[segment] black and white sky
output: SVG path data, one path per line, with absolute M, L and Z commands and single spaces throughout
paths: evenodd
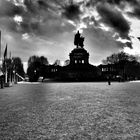
M 140 41 L 136 38 L 140 36 L 140 0 L 0 0 L 0 29 L 2 32 L 2 46 L 3 52 L 6 42 L 8 45 L 8 50 L 12 52 L 12 56 L 20 56 L 23 61 L 27 62 L 29 57 L 33 55 L 43 55 L 48 58 L 49 62 L 52 63 L 57 59 L 64 61 L 64 60 L 69 59 L 69 54 L 71 50 L 75 47 L 73 43 L 74 35 L 79 29 L 85 39 L 85 48 L 90 54 L 90 62 L 94 65 L 98 64 L 109 55 L 123 50 L 128 53 L 135 55 L 140 55 Z

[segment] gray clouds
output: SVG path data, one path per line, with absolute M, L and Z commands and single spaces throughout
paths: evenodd
M 11 2 L 6 0 L 0 0 L 0 17 L 12 17 L 16 15 L 17 14 L 22 14 L 24 12 L 24 8 L 22 6 L 18 6 L 14 5 L 15 4 Z
M 65 6 L 63 10 L 65 11 L 61 14 L 68 19 L 73 20 L 79 20 L 80 18 L 80 14 L 82 14 L 82 11 L 81 13 L 79 5 L 74 4 L 76 5 L 73 4 L 72 4 Z
M 111 47 L 111 52 L 127 47 L 132 48 L 131 37 L 130 38 L 131 27 L 131 23 L 129 23 L 126 17 L 129 15 L 131 19 L 134 17 L 138 19 L 140 18 L 140 4 L 138 0 L 78 0 L 73 0 L 73 3 L 70 2 L 70 0 L 24 0 L 23 3 L 18 0 L 15 4 L 14 0 L 0 0 L 0 27 L 14 33 L 12 34 L 18 34 L 22 39 L 22 35 L 27 33 L 30 36 L 35 36 L 39 38 L 50 38 L 55 41 L 59 43 L 60 38 L 58 41 L 59 36 L 67 34 L 67 33 L 73 35 L 76 30 L 80 28 L 85 34 L 85 38 L 91 43 L 87 43 L 90 47 L 102 52 L 103 50 L 108 51 Z M 67 38 L 65 38 L 64 44 L 67 42 L 72 42 L 74 41 Z M 19 22 L 15 20 L 15 16 L 19 16 L 21 19 Z M 128 13 L 127 8 L 131 9 Z
M 20 27 L 16 28 L 18 27 L 15 28 L 17 32 L 23 32 L 23 33 L 27 32 L 32 33 L 40 33 L 43 31 L 39 30 L 44 26 L 44 24 L 49 26 L 49 23 L 54 21 L 57 25 L 56 25 L 52 24 L 52 29 L 54 25 L 54 28 L 58 26 L 65 25 L 66 21 L 66 20 L 70 20 L 74 22 L 76 24 L 82 21 L 81 18 L 84 13 L 84 9 L 82 12 L 81 8 L 80 10 L 81 6 L 87 6 L 82 4 L 84 3 L 71 3 L 62 1 L 60 2 L 56 0 L 49 1 L 47 0 L 24 0 L 24 2 L 22 6 L 21 5 L 19 6 L 15 5 L 12 1 L 8 1 L 4 0 L 4 2 L 2 1 L 2 7 L 0 7 L 2 10 L 0 10 L 0 15 L 7 16 L 11 17 L 12 18 L 16 15 L 18 15 L 22 17 L 23 21 L 18 25 L 16 25 Z M 127 38 L 129 31 L 130 28 L 128 23 L 120 12 L 114 9 L 112 11 L 111 6 L 106 6 L 108 5 L 101 3 L 100 4 L 96 4 L 100 2 L 92 1 L 90 2 L 94 2 L 94 6 L 97 7 L 97 11 L 103 19 L 99 21 L 94 20 L 95 23 L 98 24 L 103 21 L 105 23 L 109 26 L 113 28 L 119 33 L 122 38 Z M 90 19 L 94 19 L 94 16 L 90 15 L 93 17 Z M 89 22 L 87 21 L 86 25 Z M 107 1 L 110 2 L 111 4 L 111 1 Z
M 115 29 L 115 31 L 119 33 L 122 38 L 127 38 L 128 40 L 129 29 L 130 31 L 130 26 L 128 22 L 124 17 L 121 12 L 120 12 L 113 7 L 109 5 L 105 4 L 107 5 L 102 5 L 100 4 L 97 8 L 98 11 L 102 19 L 101 20 L 106 24 L 114 29 Z
M 26 33 L 40 35 L 50 35 L 50 33 L 54 32 L 54 36 L 56 32 L 60 32 L 71 31 L 67 28 L 74 29 L 67 22 L 65 19 L 62 19 L 60 14 L 58 13 L 61 12 L 60 7 L 62 10 L 62 6 L 61 2 L 59 6 L 57 6 L 54 2 L 56 1 L 51 2 L 44 0 L 25 0 L 23 1 L 25 2 L 20 5 L 16 5 L 13 1 L 1 0 L 0 3 L 0 20 L 6 28 L 10 30 L 21 34 Z M 14 19 L 15 15 L 16 16 L 18 16 L 22 19 L 18 24 Z M 69 15 L 67 14 L 66 14 L 67 16 Z M 3 23 L 6 22 L 5 24 Z M 65 30 L 62 29 L 64 28 Z

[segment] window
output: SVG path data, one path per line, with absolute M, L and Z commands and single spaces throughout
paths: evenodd
M 84 64 L 84 60 L 82 60 L 83 65 Z
M 77 62 L 77 60 L 75 60 L 75 65 Z

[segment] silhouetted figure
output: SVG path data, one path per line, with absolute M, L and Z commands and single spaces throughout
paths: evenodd
M 108 85 L 111 85 L 111 81 L 109 79 L 108 81 Z
M 0 88 L 4 88 L 4 75 L 1 75 L 0 78 Z
M 109 75 L 107 78 L 108 85 L 111 85 L 111 77 Z
M 80 35 L 79 30 L 75 35 L 74 41 L 74 45 L 78 46 L 77 47 L 78 49 L 80 39 Z
M 79 34 L 79 30 L 75 35 L 74 41 L 74 45 L 76 45 L 78 49 L 79 47 L 83 48 L 84 44 L 84 37 L 82 37 L 80 33 Z
M 108 85 L 111 85 L 111 80 L 110 76 L 107 77 L 108 83 Z

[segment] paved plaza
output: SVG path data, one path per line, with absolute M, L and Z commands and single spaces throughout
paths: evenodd
M 140 140 L 140 82 L 113 83 L 109 86 L 106 82 L 94 83 L 90 83 L 32 83 L 12 85 L 14 86 L 9 88 L 0 89 L 0 140 Z

